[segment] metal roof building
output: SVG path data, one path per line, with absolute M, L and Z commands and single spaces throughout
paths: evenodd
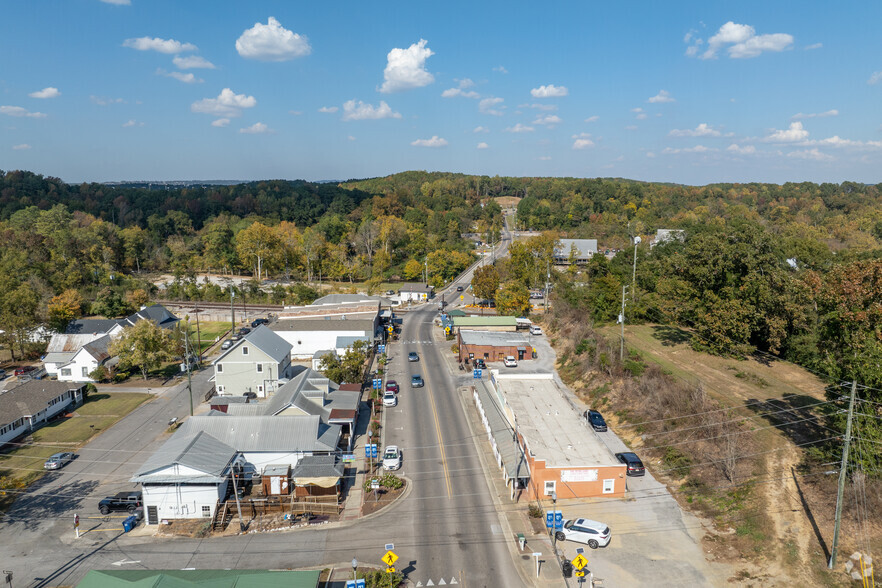
M 186 420 L 175 434 L 188 436 L 203 431 L 225 444 L 241 452 L 269 452 L 322 453 L 335 451 L 341 434 L 340 426 L 323 423 L 318 416 L 228 416 L 193 416 Z
M 225 481 L 229 469 L 237 454 L 234 448 L 222 442 L 202 430 L 192 435 L 175 435 L 163 444 L 136 472 L 131 481 L 137 483 L 221 483 Z

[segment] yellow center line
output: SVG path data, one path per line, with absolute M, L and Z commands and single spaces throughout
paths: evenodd
M 452 498 L 452 488 L 445 454 L 443 437 L 441 432 L 440 423 L 433 396 L 432 388 L 429 386 L 427 380 L 426 385 L 428 392 L 432 410 L 435 422 L 437 435 L 439 440 L 439 447 L 441 455 L 441 459 L 447 488 L 448 498 Z

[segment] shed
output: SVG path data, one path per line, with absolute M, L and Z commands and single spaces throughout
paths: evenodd
M 339 487 L 343 474 L 343 466 L 334 455 L 313 455 L 302 458 L 291 473 L 295 486 L 296 497 L 317 496 L 326 496 L 339 495 Z
M 287 495 L 291 493 L 290 476 L 291 469 L 289 464 L 274 464 L 265 466 L 262 476 L 263 495 Z

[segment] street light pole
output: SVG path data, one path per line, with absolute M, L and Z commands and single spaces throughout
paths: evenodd
M 639 236 L 634 236 L 634 255 L 633 259 L 632 282 L 632 301 L 636 294 L 635 286 L 636 274 L 637 248 L 641 240 Z
M 556 520 L 556 504 L 557 496 L 556 491 L 552 491 L 551 495 L 553 503 L 553 507 L 552 530 L 552 535 L 553 547 L 556 552 L 556 537 L 557 533 Z
M 358 560 L 354 557 L 351 562 L 351 563 L 353 570 L 353 579 L 357 581 L 357 572 Z

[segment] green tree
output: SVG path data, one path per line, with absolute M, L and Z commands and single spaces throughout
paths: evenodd
M 478 298 L 485 299 L 494 299 L 500 283 L 500 277 L 497 268 L 493 265 L 487 265 L 476 269 L 472 281 L 473 292 Z
M 119 292 L 112 288 L 108 287 L 101 290 L 92 304 L 91 312 L 109 318 L 117 318 L 128 314 L 132 312 L 132 308 Z
M 79 292 L 74 289 L 68 289 L 50 299 L 47 305 L 47 314 L 50 327 L 59 332 L 63 333 L 69 323 L 80 316 L 83 301 Z
M 406 279 L 411 281 L 416 280 L 420 280 L 423 273 L 424 266 L 419 262 L 413 259 L 409 259 L 406 263 L 404 267 L 404 274 Z
M 258 281 L 263 275 L 264 265 L 269 265 L 281 257 L 282 244 L 276 231 L 260 222 L 255 222 L 247 228 L 239 232 L 236 236 L 236 250 L 240 259 L 245 260 L 251 260 L 253 274 Z
M 361 382 L 368 357 L 369 345 L 367 341 L 358 340 L 352 343 L 345 351 L 342 357 L 338 357 L 334 354 L 327 354 L 320 359 L 319 371 L 332 381 L 339 383 L 356 383 Z
M 14 359 L 14 345 L 18 345 L 21 357 L 25 355 L 25 344 L 34 328 L 38 325 L 39 319 L 37 312 L 39 307 L 40 299 L 37 293 L 28 283 L 24 283 L 9 291 L 0 300 L 0 322 L 4 327 L 5 332 L 3 336 L 8 343 Z
M 132 326 L 125 329 L 116 339 L 111 342 L 109 349 L 111 355 L 118 356 L 120 368 L 124 370 L 135 368 L 139 369 L 145 381 L 149 371 L 159 368 L 163 363 L 173 360 L 176 345 L 171 332 L 158 326 L 150 320 L 140 320 Z
M 511 282 L 501 287 L 497 292 L 495 298 L 497 311 L 500 315 L 515 316 L 524 316 L 528 315 L 531 309 L 530 294 L 528 289 L 521 283 Z

